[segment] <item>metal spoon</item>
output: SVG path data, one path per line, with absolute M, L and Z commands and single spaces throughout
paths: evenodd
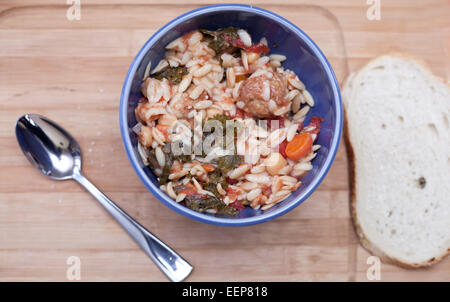
M 18 119 L 16 126 L 16 136 L 19 144 L 23 152 L 30 162 L 40 171 L 45 175 L 56 180 L 64 180 L 71 179 L 75 180 L 79 183 L 97 199 L 101 204 L 131 236 L 166 275 L 171 281 L 182 281 L 189 275 L 193 268 L 190 264 L 174 251 L 123 211 L 99 190 L 87 179 L 81 173 L 81 149 L 73 137 L 62 128 L 50 120 L 42 116 L 35 114 L 27 114 Z

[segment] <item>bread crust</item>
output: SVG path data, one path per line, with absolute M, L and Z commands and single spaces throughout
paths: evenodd
M 390 256 L 385 253 L 368 239 L 365 235 L 359 222 L 356 207 L 357 198 L 356 185 L 356 167 L 354 150 L 350 138 L 350 129 L 348 126 L 348 120 L 345 105 L 344 108 L 344 129 L 343 134 L 348 160 L 349 186 L 350 184 L 349 197 L 349 206 L 350 214 L 352 218 L 355 231 L 363 247 L 370 253 L 380 258 L 383 262 L 392 264 L 409 269 L 428 267 L 438 262 L 450 254 L 450 248 L 440 256 L 431 258 L 427 261 L 416 263 L 410 263 L 404 262 L 396 258 Z M 348 76 L 343 86 L 343 91 L 352 90 L 353 79 L 354 79 L 374 62 L 386 56 L 399 58 L 407 60 L 411 60 L 416 62 L 423 67 L 428 74 L 438 81 L 444 83 L 449 87 L 449 83 L 447 83 L 441 78 L 433 74 L 433 73 L 428 65 L 425 61 L 407 53 L 399 52 L 391 52 L 374 58 L 369 61 L 355 73 Z M 345 92 L 342 97 L 346 97 Z

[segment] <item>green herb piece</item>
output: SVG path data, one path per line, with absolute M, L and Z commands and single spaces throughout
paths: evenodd
M 160 168 L 158 162 L 156 158 L 155 150 L 153 149 L 152 149 L 148 151 L 148 166 L 153 170 L 157 168 Z
M 221 194 L 217 191 L 217 184 L 220 184 L 223 190 L 226 190 L 228 186 L 228 183 L 226 179 L 228 171 L 235 168 L 241 164 L 243 160 L 241 156 L 233 155 L 228 155 L 219 158 L 218 163 L 216 169 L 208 174 L 208 182 L 203 182 L 202 185 L 205 190 L 209 191 L 214 194 L 218 198 L 222 198 Z
M 220 199 L 216 197 L 211 196 L 199 195 L 189 195 L 191 196 L 186 196 L 184 200 L 184 204 L 189 208 L 196 211 L 201 212 L 205 212 L 206 210 L 213 209 L 217 211 L 217 214 L 235 215 L 238 214 L 238 210 L 234 208 L 228 206 Z
M 177 159 L 181 161 L 183 163 L 190 162 L 191 160 L 191 155 L 188 155 L 182 154 L 174 157 L 176 158 L 174 159 Z
M 208 191 L 214 194 L 217 198 L 221 198 L 221 194 L 218 192 L 217 187 L 217 183 L 209 182 L 207 183 L 202 183 L 202 185 L 203 189 Z
M 174 157 L 171 151 L 170 144 L 166 144 L 163 148 L 163 152 L 165 156 L 165 164 L 163 168 L 162 166 L 162 173 L 159 177 L 159 184 L 161 185 L 165 185 L 168 181 L 168 176 L 170 175 L 170 171 L 174 160 Z
M 209 120 L 206 121 L 215 120 L 216 120 L 222 124 L 223 129 L 225 129 L 226 125 L 226 121 L 230 119 L 224 114 L 218 114 L 213 117 L 207 119 Z
M 199 30 L 205 35 L 205 39 L 208 43 L 208 46 L 214 50 L 217 56 L 219 56 L 224 53 L 231 53 L 229 54 L 236 53 L 240 49 L 231 44 L 231 40 L 232 41 L 239 38 L 238 33 L 237 35 L 238 28 L 230 27 L 219 29 L 214 31 L 203 29 Z
M 242 156 L 234 155 L 227 155 L 219 158 L 218 161 L 217 165 L 217 169 L 221 170 L 223 174 L 225 174 L 229 171 L 239 166 L 243 161 L 243 160 Z
M 187 74 L 188 72 L 186 67 L 184 66 L 180 66 L 176 67 L 170 67 L 165 69 L 160 72 L 157 73 L 152 77 L 159 80 L 161 80 L 165 78 L 169 80 L 172 84 L 179 84 L 181 81 L 183 76 Z
M 215 184 L 216 187 L 217 185 L 218 184 L 222 184 L 221 185 L 224 190 L 227 188 L 228 184 L 226 180 L 226 176 L 223 171 L 219 168 L 216 168 L 216 169 L 208 174 L 209 182 L 210 183 Z
M 226 146 L 231 143 L 234 138 L 237 137 L 237 133 L 242 129 L 242 125 L 239 121 L 235 120 L 230 120 L 230 118 L 224 114 L 218 114 L 213 117 L 209 118 L 205 124 L 206 126 L 208 122 L 214 120 L 218 121 L 221 124 L 222 128 L 222 136 L 224 133 L 225 137 L 224 136 L 225 140 Z M 204 137 L 205 137 L 212 132 L 210 131 L 205 131 L 204 133 Z M 229 121 L 228 123 L 226 122 Z

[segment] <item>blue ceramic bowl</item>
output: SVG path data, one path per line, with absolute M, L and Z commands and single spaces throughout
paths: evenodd
M 333 70 L 324 55 L 315 43 L 301 30 L 295 25 L 278 15 L 266 10 L 246 5 L 230 5 L 226 4 L 209 6 L 193 10 L 176 18 L 157 31 L 145 44 L 132 62 L 125 80 L 121 96 L 120 113 L 120 125 L 123 142 L 130 161 L 137 174 L 148 189 L 163 203 L 177 212 L 196 220 L 216 225 L 239 226 L 255 224 L 267 221 L 286 213 L 302 203 L 319 185 L 328 171 L 333 161 L 339 145 L 342 127 L 342 107 L 339 89 Z M 159 189 L 157 179 L 150 169 L 144 165 L 137 151 L 137 138 L 131 129 L 136 123 L 134 111 L 141 96 L 140 88 L 145 69 L 150 60 L 155 65 L 164 55 L 165 51 L 164 47 L 173 40 L 190 31 L 203 28 L 210 29 L 224 28 L 230 26 L 247 29 L 255 42 L 262 37 L 266 37 L 272 52 L 284 54 L 287 58 L 283 66 L 294 71 L 305 84 L 308 90 L 317 102 L 308 115 L 305 124 L 309 123 L 311 116 L 317 115 L 324 119 L 317 143 L 322 146 L 313 162 L 313 168 L 302 181 L 302 186 L 284 201 L 265 211 L 252 209 L 248 207 L 236 216 L 215 215 L 196 212 L 174 201 Z M 276 42 L 276 49 L 272 46 Z

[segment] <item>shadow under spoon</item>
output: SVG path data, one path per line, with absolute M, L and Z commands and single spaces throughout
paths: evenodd
M 132 218 L 115 204 L 86 178 L 81 174 L 81 150 L 79 145 L 69 133 L 52 121 L 40 115 L 34 114 L 27 114 L 18 119 L 15 130 L 18 142 L 23 152 L 30 162 L 34 166 L 45 175 L 56 180 L 66 180 L 71 179 L 75 180 L 94 196 L 106 210 L 130 235 L 165 274 L 172 281 L 182 281 L 190 274 L 193 268 L 188 262 Z

